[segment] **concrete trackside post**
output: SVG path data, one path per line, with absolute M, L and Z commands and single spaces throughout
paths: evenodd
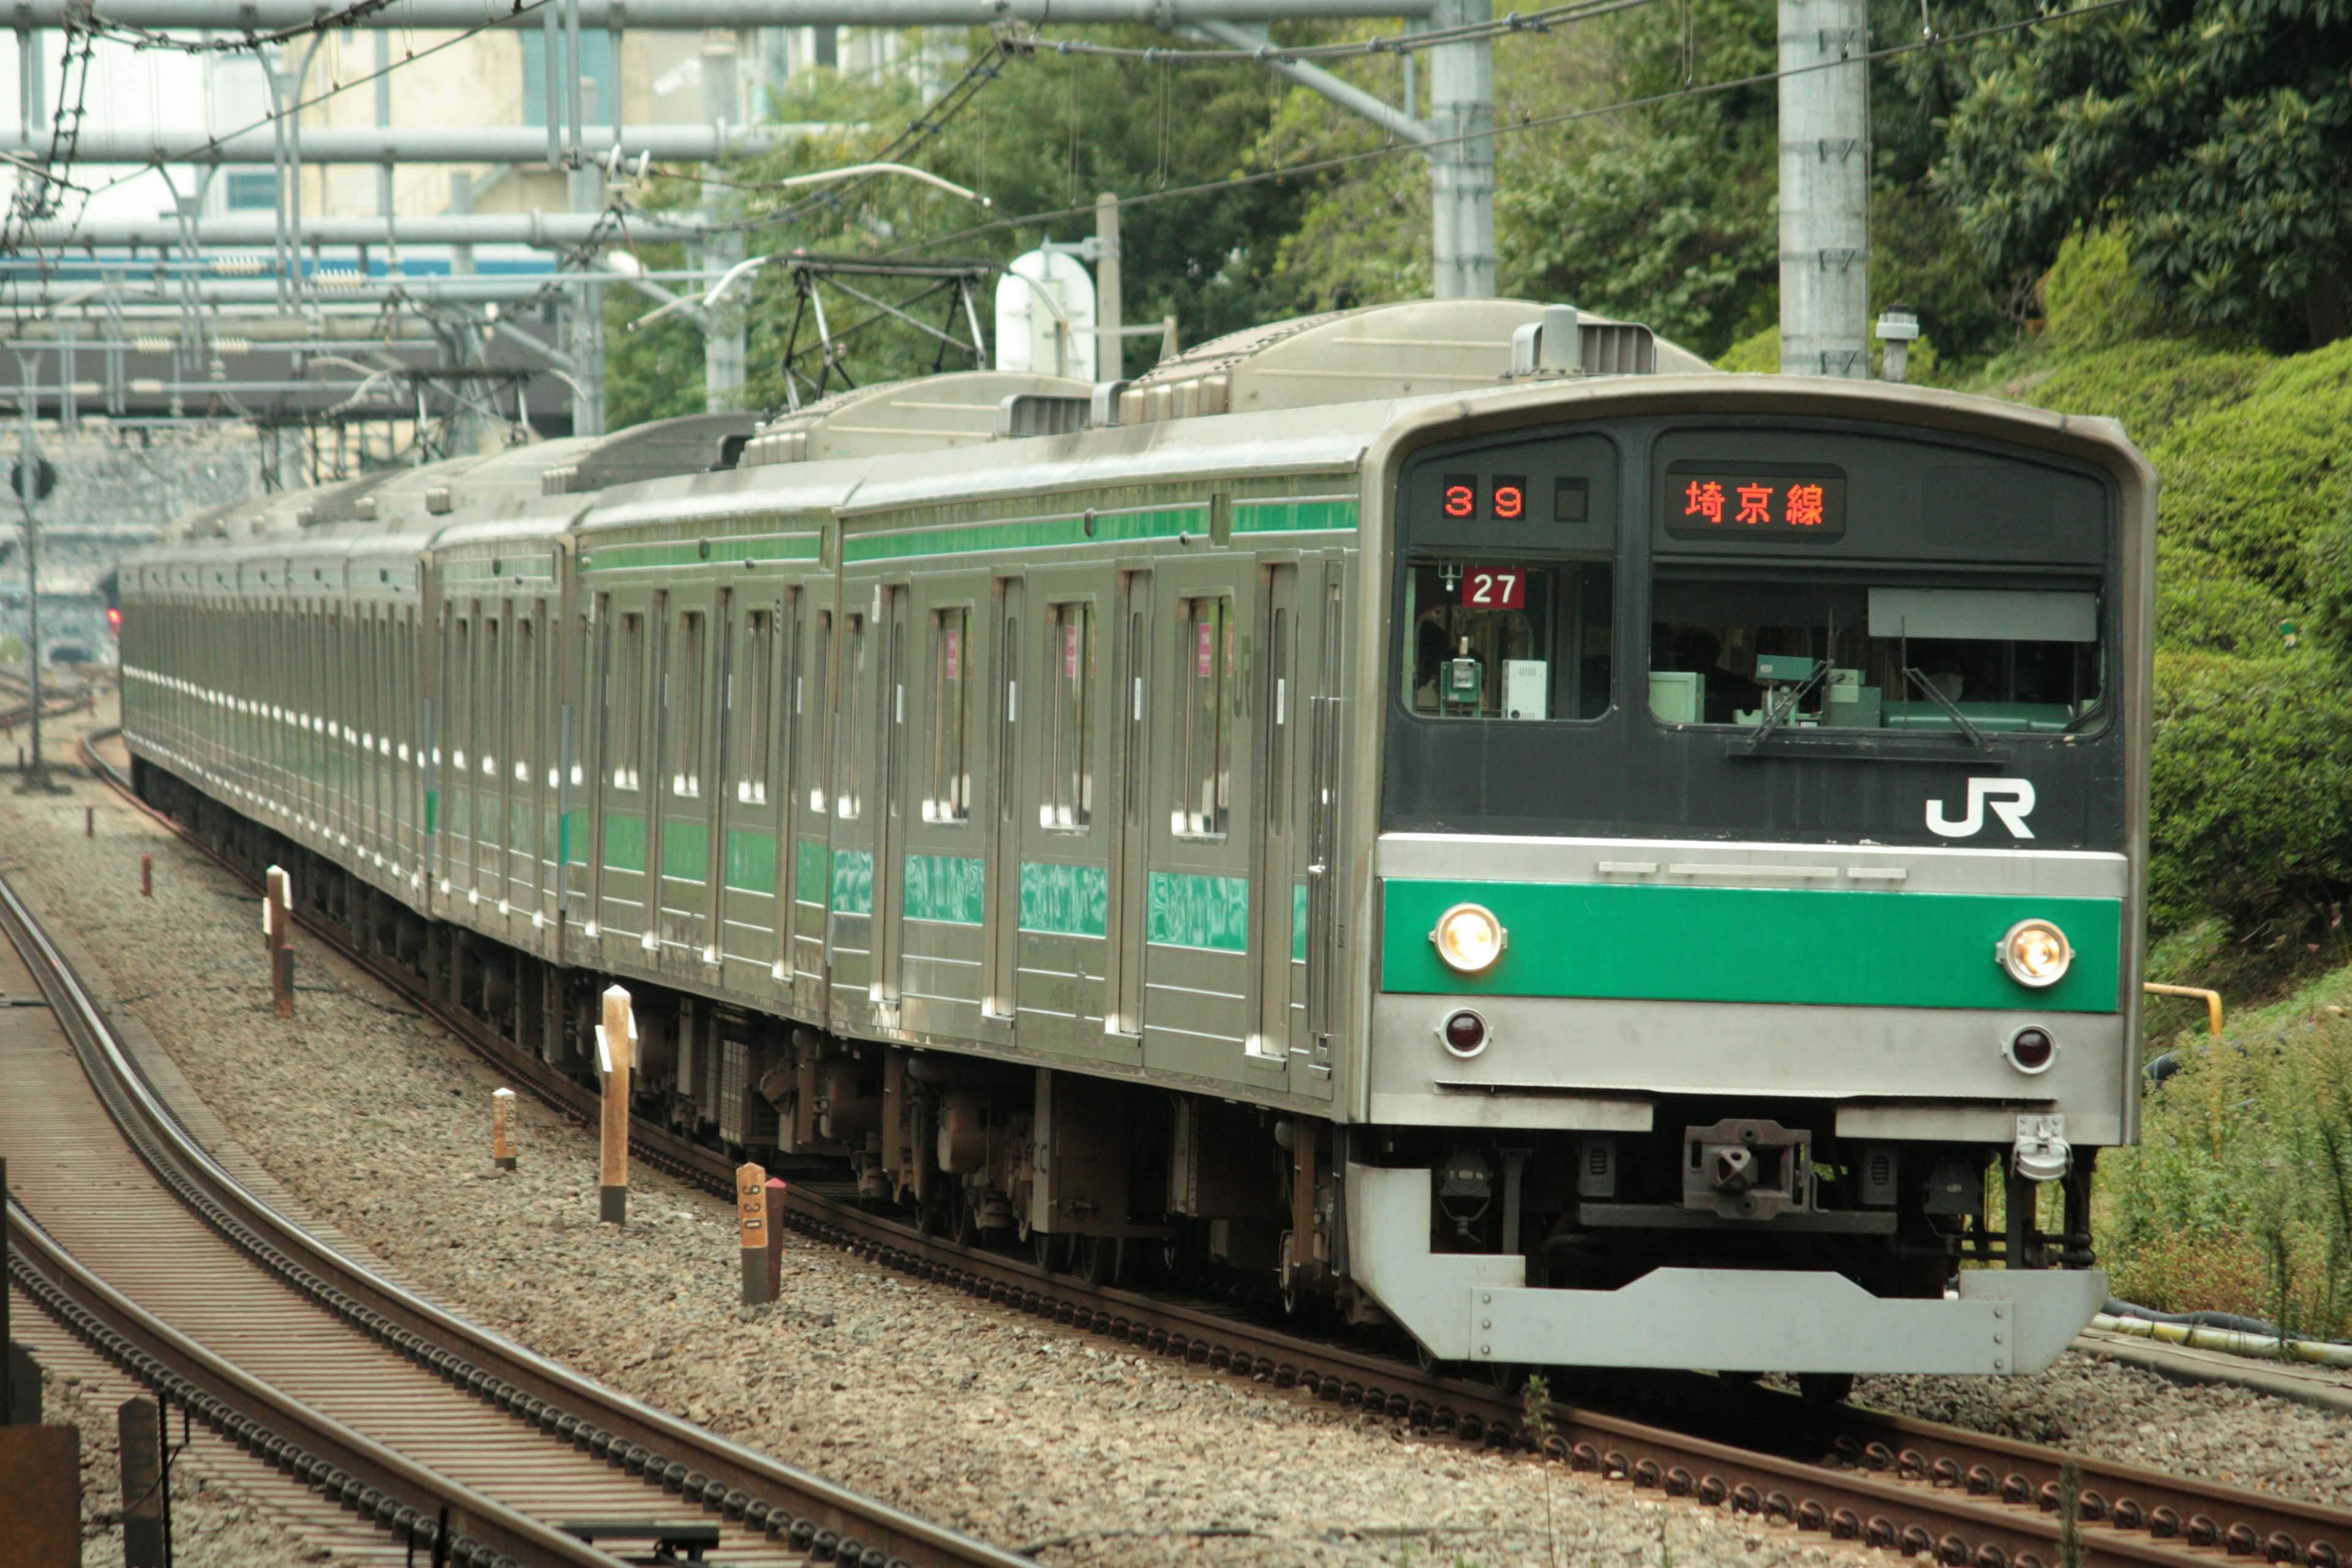
M 628 991 L 620 985 L 610 986 L 603 995 L 603 1021 L 597 1027 L 597 1044 L 603 1079 L 601 1131 L 600 1223 L 626 1224 L 631 1073 L 637 1036 Z
M 494 1090 L 492 1097 L 492 1138 L 494 1168 L 502 1171 L 512 1171 L 518 1169 L 513 1145 L 513 1122 L 516 1097 L 512 1089 L 501 1088 Z
M 768 1278 L 769 1229 L 768 1181 L 764 1168 L 755 1163 L 745 1163 L 736 1172 L 741 1277 L 741 1300 L 744 1305 L 762 1305 L 774 1300 Z

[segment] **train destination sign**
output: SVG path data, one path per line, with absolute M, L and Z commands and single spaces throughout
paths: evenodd
M 1832 469 L 1811 473 L 1777 473 L 1678 465 L 1668 470 L 1664 497 L 1664 521 L 1670 533 L 1684 538 L 1733 536 L 1790 539 L 1832 539 L 1844 532 L 1845 479 Z

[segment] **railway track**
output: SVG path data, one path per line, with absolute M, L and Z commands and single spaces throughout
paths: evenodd
M 1819 1410 L 1788 1396 L 1695 1378 L 1660 1385 L 1681 1409 L 1667 1425 L 1552 1402 L 1538 1412 L 1497 1391 L 1444 1377 L 1380 1352 L 1309 1339 L 1215 1309 L 1087 1283 L 984 1248 L 968 1248 L 797 1184 L 789 1191 L 787 1224 L 880 1265 L 1087 1332 L 1399 1420 L 1474 1444 L 1538 1448 L 1575 1469 L 1878 1548 L 1973 1568 L 2174 1568 L 2233 1562 L 2343 1568 L 2352 1565 L 2352 1510 L 2200 1481 L 1848 1405 Z M 486 1059 L 583 1127 L 596 1123 L 596 1097 L 467 1016 L 444 1008 L 402 973 L 354 950 L 331 924 L 305 921 L 314 934 L 436 1018 Z M 634 1154 L 717 1194 L 732 1196 L 733 1171 L 726 1157 L 640 1121 L 631 1132 Z M 125 773 L 85 740 L 85 761 L 125 797 L 240 877 L 248 874 L 131 794 Z
M 61 1326 L 182 1412 L 415 1547 L 460 1568 L 612 1568 L 666 1539 L 736 1568 L 785 1568 L 814 1562 L 876 1568 L 1013 1568 L 1024 1560 L 887 1507 L 632 1401 L 441 1310 L 341 1256 L 249 1194 L 179 1128 L 15 890 L 0 880 L 0 985 L 10 1028 L 0 1038 L 0 1146 L 10 1154 L 9 1281 Z M 600 1547 L 567 1527 L 601 1521 Z

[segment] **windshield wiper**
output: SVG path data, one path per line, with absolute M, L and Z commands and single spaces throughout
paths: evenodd
M 1765 721 L 1753 738 L 1753 742 L 1762 742 L 1795 715 L 1803 699 L 1829 674 L 1830 665 L 1826 658 L 1816 664 L 1812 672 L 1793 689 L 1784 705 L 1767 703 L 1769 710 Z
M 1969 742 L 1980 749 L 1990 749 L 1984 736 L 1950 699 L 1945 696 L 1927 677 L 1915 668 L 1906 666 L 1904 672 L 1906 681 L 1916 686 L 1950 719 Z

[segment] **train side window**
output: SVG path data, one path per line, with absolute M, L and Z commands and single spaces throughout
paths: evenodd
M 449 710 L 446 722 L 451 770 L 463 771 L 467 765 L 467 749 L 474 685 L 468 623 L 462 616 L 454 619 L 451 626 L 451 660 L 447 684 Z M 436 746 L 436 763 L 440 749 Z
M 1606 563 L 1559 563 L 1499 560 L 1417 559 L 1407 571 L 1402 677 L 1405 700 L 1413 712 L 1430 718 L 1520 721 L 1591 721 L 1604 715 L 1610 704 L 1613 571 Z
M 729 725 L 738 738 L 738 775 L 735 793 L 740 803 L 756 805 L 766 804 L 772 713 L 771 689 L 774 617 L 770 610 L 751 610 L 746 617 L 742 667 L 730 677 L 728 696 Z
M 688 798 L 699 796 L 705 694 L 706 619 L 702 611 L 685 611 L 679 616 L 673 668 L 677 675 L 666 705 L 677 741 L 672 766 L 671 794 Z
M 1146 617 L 1141 610 L 1129 611 L 1125 665 L 1129 689 L 1118 704 L 1127 716 L 1128 733 L 1122 765 L 1125 795 L 1124 813 L 1128 824 L 1139 827 L 1144 818 L 1146 793 L 1142 776 L 1145 760 L 1144 710 L 1145 672 L 1149 667 L 1149 639 Z
M 1180 795 L 1171 816 L 1171 831 L 1181 837 L 1213 837 L 1225 834 L 1229 826 L 1233 704 L 1229 700 L 1234 678 L 1234 629 L 1231 601 L 1221 596 L 1187 602 L 1180 656 L 1182 660 L 1184 700 L 1183 764 L 1178 777 Z
M 827 810 L 829 779 L 824 769 L 829 753 L 831 702 L 827 687 L 833 624 L 833 612 L 821 609 L 814 617 L 809 671 L 798 679 L 793 697 L 795 715 L 795 743 L 804 735 L 810 739 L 805 752 L 796 752 L 793 764 L 794 779 L 809 776 L 808 810 L 821 815 Z
M 853 613 L 846 617 L 844 659 L 849 689 L 849 700 L 839 706 L 840 713 L 851 716 L 851 733 L 838 737 L 839 767 L 835 805 L 835 816 L 842 820 L 856 820 L 861 813 L 858 738 L 854 728 L 856 717 L 867 712 L 866 616 Z
M 930 786 L 921 805 L 924 821 L 959 824 L 968 819 L 971 789 L 968 753 L 970 668 L 969 611 L 962 607 L 937 611 L 933 616 L 934 649 L 932 769 Z
M 610 693 L 612 706 L 608 717 L 614 763 L 613 786 L 618 791 L 640 790 L 640 747 L 643 724 L 643 686 L 645 661 L 644 616 L 636 612 L 621 615 L 618 655 Z
M 473 732 L 478 769 L 485 775 L 495 776 L 497 769 L 493 749 L 508 733 L 503 723 L 504 697 L 508 688 L 502 658 L 501 622 L 496 616 L 484 619 L 475 670 L 477 683 L 473 716 Z
M 1082 602 L 1055 605 L 1049 626 L 1049 769 L 1046 783 L 1047 797 L 1040 808 L 1041 826 L 1082 830 L 1090 826 L 1094 788 L 1093 758 L 1093 706 L 1097 656 L 1093 604 Z
M 540 731 L 542 705 L 540 700 L 540 671 L 536 614 L 518 616 L 515 626 L 516 644 L 515 656 L 521 696 L 514 746 L 513 774 L 518 781 L 530 784 L 541 750 Z

